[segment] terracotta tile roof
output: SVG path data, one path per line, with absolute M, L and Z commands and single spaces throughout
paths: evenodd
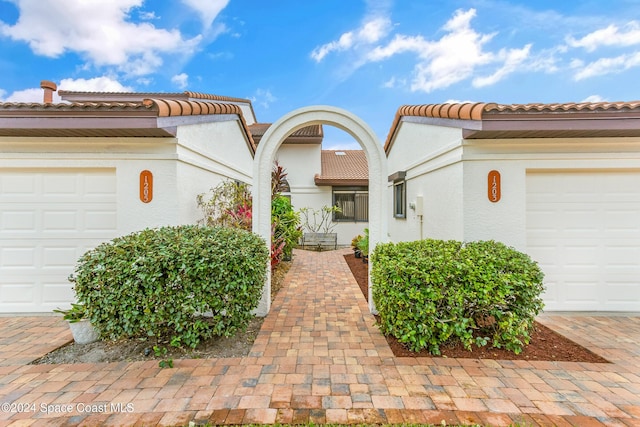
M 295 143 L 318 144 L 322 143 L 323 137 L 324 135 L 322 125 L 318 124 L 314 124 L 302 128 L 295 131 L 285 139 L 284 143 Z M 258 144 L 271 125 L 271 123 L 253 123 L 249 128 L 256 144 Z
M 157 109 L 159 117 L 180 116 L 199 115 L 222 114 L 233 114 L 242 115 L 241 108 L 235 104 L 225 104 L 206 102 L 181 100 L 167 99 L 159 99 L 144 99 L 142 103 L 147 107 Z
M 68 112 L 75 111 L 79 112 L 86 111 L 98 111 L 102 112 L 113 111 L 146 111 L 150 109 L 141 102 L 95 102 L 61 103 L 26 103 L 0 102 L 0 114 L 5 115 L 11 115 L 32 112 L 39 112 L 56 114 L 60 112 Z
M 351 186 L 367 186 L 369 177 L 368 164 L 364 150 L 322 150 L 321 155 L 321 174 L 315 176 L 315 181 L 316 185 Z
M 251 152 L 255 153 L 256 146 L 242 114 L 241 108 L 235 104 L 157 98 L 153 99 L 145 99 L 140 102 L 97 102 L 51 103 L 0 103 L 0 136 L 33 136 L 37 137 L 72 136 L 106 137 L 113 136 L 176 136 L 173 129 L 180 123 L 174 123 L 165 127 L 157 120 L 161 118 L 213 115 L 235 115 L 239 120 Z M 152 121 L 141 122 L 145 118 Z M 50 119 L 56 119 L 55 123 Z
M 163 92 L 98 92 L 80 91 L 58 90 L 58 93 L 63 100 L 81 102 L 100 101 L 115 100 L 135 102 L 147 98 L 177 99 L 188 100 L 198 99 L 205 100 L 212 100 L 226 102 L 234 102 L 251 104 L 251 101 L 248 99 L 217 95 L 188 91 L 171 93 Z
M 638 129 L 625 130 L 609 127 L 600 119 L 627 117 L 640 118 L 640 100 L 630 102 L 605 102 L 559 103 L 545 104 L 541 103 L 519 104 L 475 103 L 465 103 L 408 105 L 402 106 L 398 109 L 384 146 L 388 153 L 403 118 L 410 117 L 433 119 L 431 123 L 462 128 L 466 130 L 464 138 L 553 137 L 616 136 L 640 136 L 640 126 L 634 125 Z M 545 132 L 534 124 L 538 122 L 561 121 L 568 124 L 571 119 L 597 119 L 592 125 L 583 125 L 583 129 L 564 129 L 557 125 Z M 465 121 L 461 123 L 446 123 L 438 120 Z M 520 121 L 520 126 L 516 129 L 514 122 Z M 511 125 L 505 124 L 512 121 Z M 499 123 L 503 125 L 501 130 Z
M 145 99 L 159 99 L 172 100 L 195 101 L 215 101 L 222 104 L 231 103 L 242 104 L 249 108 L 252 117 L 245 117 L 245 121 L 253 124 L 256 116 L 251 101 L 248 99 L 188 91 L 171 93 L 147 92 L 96 92 L 74 91 L 59 90 L 58 93 L 63 101 L 76 102 L 141 102 Z

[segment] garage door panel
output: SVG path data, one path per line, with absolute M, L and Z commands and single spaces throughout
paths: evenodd
M 4 247 L 0 249 L 0 265 L 8 269 L 17 268 L 34 270 L 36 262 L 36 249 L 32 247 Z
M 36 215 L 33 211 L 25 210 L 5 210 L 7 206 L 3 206 L 3 210 L 0 214 L 0 232 L 10 232 L 15 231 L 32 233 L 36 232 Z
M 74 265 L 69 263 L 69 260 L 78 259 L 81 255 L 77 246 L 57 246 L 53 247 L 42 247 L 42 263 L 43 269 L 56 268 L 63 268 L 67 270 Z
M 597 265 L 599 261 L 600 255 L 599 249 L 592 246 L 585 245 L 583 246 L 573 246 L 564 248 L 564 263 L 566 268 L 570 269 L 573 267 L 579 267 L 581 270 L 593 272 L 597 272 Z
M 4 312 L 18 311 L 12 309 L 12 305 L 18 305 L 25 311 L 33 311 L 30 308 L 36 300 L 36 296 L 34 293 L 34 287 L 31 282 L 23 281 L 16 281 L 9 283 L 1 283 L 0 290 L 0 310 Z
M 640 248 L 636 247 L 627 247 L 620 245 L 621 246 L 607 248 L 604 252 L 604 259 L 607 269 L 614 270 L 618 267 L 632 267 L 636 265 L 640 262 Z M 609 240 L 610 244 L 618 242 L 615 240 Z M 633 269 L 629 270 L 633 272 Z
M 60 196 L 79 195 L 79 188 L 80 182 L 83 178 L 81 174 L 73 173 L 58 173 L 48 177 L 46 180 L 43 180 L 43 192 L 45 197 L 57 199 Z
M 528 172 L 527 177 L 527 247 L 532 258 L 538 261 L 545 274 L 546 291 L 544 297 L 547 310 L 619 310 L 640 311 L 640 214 L 640 173 L 636 171 L 610 171 L 560 172 Z
M 565 295 L 565 302 L 569 303 L 582 304 L 588 303 L 591 304 L 597 304 L 600 297 L 598 283 L 590 280 L 579 280 L 571 281 L 567 280 L 564 284 L 566 288 Z
M 13 195 L 13 196 L 24 199 L 30 199 L 29 194 L 32 194 L 36 192 L 38 177 L 30 173 L 14 172 L 11 173 L 5 173 L 0 176 L 0 188 L 4 197 Z
M 68 305 L 69 301 L 74 301 L 74 294 L 72 284 L 61 282 L 53 282 L 45 281 L 42 286 L 42 299 L 41 304 L 51 309 Z
M 58 307 L 67 307 L 74 297 L 68 276 L 73 273 L 77 260 L 88 250 L 117 235 L 116 177 L 114 169 L 59 169 L 46 171 L 27 169 L 22 170 L 0 169 L 0 270 L 0 312 L 47 312 Z
M 78 219 L 78 212 L 74 210 L 44 210 L 42 213 L 43 222 L 42 223 L 43 231 L 47 232 L 50 231 L 72 231 L 76 229 L 76 224 L 80 225 Z

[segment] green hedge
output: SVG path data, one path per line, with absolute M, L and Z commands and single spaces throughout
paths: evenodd
M 449 340 L 459 340 L 469 349 L 473 343 L 481 346 L 487 344 L 519 353 L 529 341 L 535 317 L 542 310 L 543 274 L 535 262 L 526 255 L 495 241 L 466 242 L 429 240 L 381 244 L 377 246 L 372 254 L 372 296 L 380 316 L 380 329 L 386 335 L 392 335 L 415 352 L 427 348 L 433 354 L 440 354 L 440 345 Z
M 128 337 L 170 337 L 171 345 L 195 347 L 200 340 L 215 336 L 231 336 L 239 329 L 245 329 L 253 315 L 252 310 L 257 307 L 266 276 L 266 265 L 269 255 L 265 242 L 256 235 L 242 229 L 219 227 L 204 227 L 188 225 L 144 230 L 105 243 L 86 253 L 80 258 L 74 274 L 71 278 L 79 302 L 85 304 L 92 322 L 105 338 L 116 339 Z

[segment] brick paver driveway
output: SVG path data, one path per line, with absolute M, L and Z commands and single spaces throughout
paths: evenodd
M 190 422 L 218 424 L 265 423 L 398 423 L 409 422 L 479 424 L 502 426 L 517 422 L 523 425 L 640 426 L 640 318 L 635 316 L 593 316 L 544 314 L 539 321 L 610 360 L 609 364 L 504 361 L 436 358 L 395 358 L 375 325 L 364 299 L 343 258 L 345 250 L 317 253 L 296 250 L 294 263 L 248 357 L 231 359 L 177 360 L 173 369 L 159 369 L 157 361 L 107 364 L 29 365 L 31 361 L 72 339 L 63 321 L 55 317 L 0 317 L 0 425 L 186 425 Z

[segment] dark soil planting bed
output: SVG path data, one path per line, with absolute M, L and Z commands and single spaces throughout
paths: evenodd
M 519 355 L 503 349 L 473 346 L 470 350 L 465 349 L 461 343 L 453 342 L 440 347 L 442 354 L 438 356 L 432 355 L 428 351 L 416 352 L 410 351 L 394 337 L 388 335 L 387 341 L 396 357 L 432 357 L 465 358 L 504 360 L 542 361 L 561 361 L 595 363 L 609 363 L 607 360 L 537 322 L 529 344 Z M 367 274 L 368 264 L 364 263 L 352 254 L 344 256 L 366 299 L 368 299 L 368 287 Z

